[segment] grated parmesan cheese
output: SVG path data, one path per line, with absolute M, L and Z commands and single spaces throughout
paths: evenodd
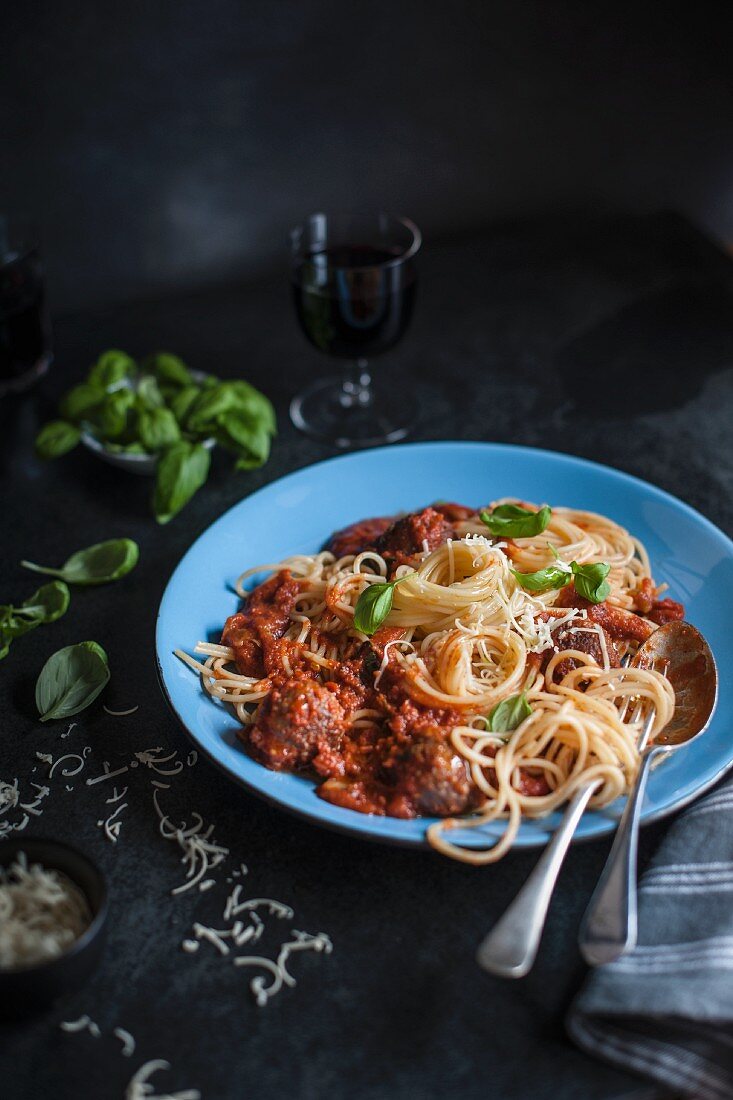
M 159 1059 L 153 1059 L 142 1065 L 133 1076 L 128 1085 L 125 1094 L 125 1100 L 201 1100 L 201 1095 L 198 1090 L 190 1089 L 173 1093 L 168 1093 L 156 1095 L 154 1086 L 149 1083 L 149 1079 L 153 1074 L 162 1070 L 170 1070 L 171 1066 L 167 1061 Z
M 215 880 L 207 878 L 208 872 L 229 857 L 229 849 L 217 843 L 213 837 L 214 824 L 204 829 L 203 818 L 198 813 L 193 813 L 194 825 L 188 826 L 184 822 L 178 827 L 174 826 L 169 817 L 161 810 L 158 800 L 159 789 L 167 789 L 168 785 L 152 781 L 156 784 L 153 793 L 153 802 L 159 818 L 159 832 L 165 839 L 177 842 L 183 853 L 181 861 L 187 865 L 186 882 L 170 891 L 175 896 L 197 886 L 201 892 L 215 884 Z
M 125 1029 L 118 1027 L 113 1030 L 113 1035 L 121 1041 L 123 1045 L 122 1051 L 122 1055 L 129 1058 L 134 1052 L 136 1045 L 134 1037 Z
M 68 1033 L 75 1033 L 87 1030 L 94 1038 L 99 1038 L 101 1034 L 99 1026 L 86 1014 L 73 1021 L 65 1021 L 60 1023 L 60 1029 Z
M 17 859 L 7 868 L 0 868 L 0 968 L 10 968 L 31 965 L 56 958 L 69 948 L 91 923 L 91 916 L 86 898 L 78 887 L 63 873 L 34 864 L 29 866 L 25 854 L 19 853 Z

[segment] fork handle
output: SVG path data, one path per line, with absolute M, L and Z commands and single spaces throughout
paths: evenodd
M 600 784 L 600 780 L 594 780 L 578 788 L 568 805 L 561 822 L 538 862 L 511 904 L 478 949 L 477 960 L 482 968 L 495 975 L 510 978 L 520 978 L 528 973 L 534 962 L 544 926 L 547 910 L 562 863 L 579 821 L 592 795 Z
M 652 746 L 643 752 L 636 781 L 621 818 L 608 859 L 584 916 L 579 933 L 579 948 L 588 965 L 596 966 L 611 962 L 635 947 L 637 940 L 637 857 L 639 824 L 649 772 L 653 759 L 662 749 Z

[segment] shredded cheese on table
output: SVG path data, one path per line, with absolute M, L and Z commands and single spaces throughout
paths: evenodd
M 94 1038 L 99 1038 L 101 1034 L 99 1026 L 86 1014 L 73 1021 L 65 1021 L 60 1023 L 60 1029 L 68 1033 L 75 1033 L 87 1030 Z
M 201 1093 L 195 1089 L 189 1089 L 172 1093 L 156 1094 L 154 1086 L 149 1083 L 149 1079 L 153 1074 L 162 1070 L 168 1070 L 172 1067 L 166 1060 L 154 1059 L 141 1066 L 133 1076 L 126 1089 L 125 1100 L 201 1100 Z

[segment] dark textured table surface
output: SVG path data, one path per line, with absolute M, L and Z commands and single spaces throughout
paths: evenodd
M 166 806 L 177 820 L 198 811 L 232 855 L 213 873 L 218 883 L 205 893 L 169 894 L 185 879 L 178 848 L 160 836 L 151 798 L 153 772 L 143 764 L 115 780 L 89 785 L 84 780 L 130 764 L 135 752 L 161 746 L 185 762 L 191 747 L 165 706 L 156 681 L 153 635 L 157 606 L 169 574 L 191 541 L 225 509 L 264 483 L 331 453 L 296 433 L 287 422 L 287 399 L 315 373 L 329 370 L 296 329 L 284 276 L 254 285 L 231 285 L 57 319 L 55 365 L 35 393 L 0 405 L 3 481 L 2 599 L 27 595 L 34 581 L 16 565 L 21 556 L 53 565 L 82 545 L 127 534 L 141 544 L 140 565 L 125 581 L 102 589 L 76 590 L 65 618 L 18 641 L 1 668 L 0 778 L 18 781 L 26 801 L 36 781 L 52 788 L 26 835 L 56 835 L 83 847 L 107 872 L 110 890 L 109 942 L 103 964 L 83 991 L 33 1019 L 4 1025 L 0 1033 L 0 1092 L 11 1100 L 121 1098 L 134 1071 L 149 1058 L 168 1059 L 172 1068 L 151 1079 L 160 1093 L 197 1088 L 205 1100 L 257 1097 L 439 1098 L 638 1098 L 656 1095 L 641 1081 L 589 1060 L 564 1037 L 563 1014 L 585 974 L 574 944 L 578 922 L 608 850 L 607 840 L 573 848 L 565 865 L 536 967 L 527 979 L 510 985 L 480 973 L 474 962 L 475 945 L 515 893 L 537 856 L 522 851 L 485 870 L 456 865 L 433 854 L 384 848 L 320 830 L 256 800 L 202 760 L 169 779 Z M 733 284 L 731 262 L 678 218 L 663 216 L 648 219 L 525 223 L 426 249 L 414 328 L 383 364 L 421 413 L 418 439 L 455 438 L 520 442 L 583 455 L 648 479 L 694 505 L 729 533 L 733 527 L 733 457 L 729 440 L 733 353 Z M 140 353 L 163 346 L 222 376 L 244 375 L 272 395 L 282 430 L 269 465 L 256 473 L 231 475 L 226 460 L 217 457 L 209 484 L 174 522 L 161 530 L 148 515 L 149 482 L 109 468 L 81 450 L 49 466 L 33 457 L 32 438 L 60 395 L 110 345 Z M 218 927 L 233 871 L 242 861 L 249 867 L 243 896 L 277 898 L 296 910 L 292 923 L 267 916 L 265 936 L 253 952 L 274 955 L 293 927 L 330 935 L 334 953 L 295 956 L 291 967 L 299 983 L 257 1008 L 248 985 L 256 971 L 236 968 L 207 944 L 190 956 L 179 947 L 196 920 Z M 104 700 L 111 709 L 140 704 L 131 717 L 109 717 L 98 704 L 83 714 L 66 738 L 67 722 L 40 724 L 34 715 L 33 684 L 43 661 L 57 647 L 91 636 L 106 645 L 114 675 Z M 102 828 L 114 782 L 128 786 L 117 844 L 105 838 Z M 90 745 L 83 772 L 67 779 L 35 755 L 79 752 Z M 102 1035 L 62 1033 L 58 1024 L 87 1012 Z M 643 831 L 642 860 L 648 859 L 665 831 L 663 823 Z M 133 1057 L 123 1057 L 114 1027 L 131 1031 L 137 1043 Z

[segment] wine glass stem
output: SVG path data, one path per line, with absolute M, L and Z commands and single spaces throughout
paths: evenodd
M 372 399 L 371 388 L 371 378 L 368 368 L 368 363 L 366 359 L 359 359 L 345 367 L 340 404 L 347 409 L 363 408 L 369 405 Z

